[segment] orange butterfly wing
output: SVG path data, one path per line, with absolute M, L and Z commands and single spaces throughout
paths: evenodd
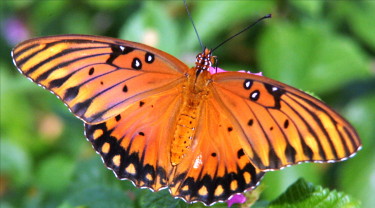
M 65 35 L 29 40 L 17 46 L 12 53 L 15 64 L 21 72 L 35 82 L 57 95 L 69 108 L 74 114 L 85 122 L 85 135 L 102 157 L 106 165 L 114 171 L 118 178 L 130 179 L 135 185 L 159 190 L 169 186 L 172 194 L 189 202 L 200 201 L 209 204 L 227 199 L 232 194 L 255 188 L 266 170 L 279 169 L 286 166 L 306 161 L 337 161 L 349 157 L 360 148 L 360 141 L 354 129 L 340 116 L 320 101 L 294 88 L 267 78 L 238 72 L 219 73 L 212 76 L 207 71 L 196 68 L 191 69 L 174 57 L 161 51 L 145 45 L 111 38 L 81 35 Z M 206 67 L 211 53 L 206 49 L 197 66 Z M 201 97 L 197 96 L 201 90 L 209 93 Z M 185 149 L 183 141 L 192 143 Z M 172 165 L 172 159 L 176 165 Z
M 88 123 L 99 123 L 121 113 L 126 106 L 148 96 L 168 89 L 185 79 L 182 73 L 189 68 L 177 59 L 172 56 L 154 48 L 141 44 L 112 38 L 83 35 L 61 35 L 28 40 L 16 46 L 12 52 L 12 56 L 15 64 L 21 73 L 28 77 L 33 81 L 53 92 L 62 100 L 76 116 Z
M 171 194 L 182 197 L 188 201 L 202 201 L 206 204 L 211 204 L 218 201 L 223 201 L 229 198 L 233 194 L 251 190 L 257 186 L 264 174 L 252 164 L 249 158 L 244 153 L 243 148 L 237 138 L 240 136 L 233 129 L 232 121 L 227 117 L 222 115 L 222 109 L 213 97 L 204 102 L 195 137 L 195 142 L 180 164 L 177 166 L 175 176 L 171 185 Z
M 146 187 L 157 190 L 167 187 L 171 188 L 172 195 L 182 198 L 189 202 L 201 201 L 207 204 L 227 199 L 231 194 L 253 189 L 264 174 L 254 167 L 248 158 L 243 156 L 239 143 L 228 142 L 225 132 L 215 130 L 211 125 L 229 125 L 230 120 L 224 119 L 220 124 L 208 123 L 206 119 L 212 115 L 221 116 L 217 108 L 211 109 L 206 102 L 204 106 L 204 112 L 199 121 L 201 130 L 193 139 L 200 145 L 192 147 L 180 164 L 171 166 L 171 145 L 178 115 L 184 95 L 182 91 L 187 86 L 187 73 L 195 74 L 194 68 L 190 69 L 184 64 L 172 56 L 151 47 L 136 43 L 111 38 L 82 35 L 65 35 L 33 39 L 19 44 L 12 52 L 14 62 L 21 73 L 58 96 L 74 114 L 85 122 L 85 135 L 102 158 L 108 168 L 113 170 L 119 179 L 130 179 L 137 187 Z M 226 145 L 234 148 L 225 149 Z
M 333 110 L 317 99 L 301 91 L 282 83 L 260 76 L 245 73 L 227 72 L 213 75 L 212 90 L 215 102 L 220 103 L 222 113 L 231 119 L 234 130 L 240 135 L 238 139 L 246 155 L 250 157 L 252 164 L 263 171 L 279 169 L 283 167 L 307 161 L 318 162 L 331 162 L 340 161 L 352 156 L 361 146 L 359 138 L 353 127 L 343 118 Z
M 102 157 L 107 167 L 113 170 L 118 178 L 122 179 L 126 178 L 132 180 L 135 185 L 139 187 L 148 187 L 156 190 L 168 186 L 168 178 L 171 172 L 170 153 L 170 143 L 173 136 L 171 129 L 174 129 L 175 118 L 181 103 L 181 94 L 177 94 L 181 86 L 177 86 L 164 92 L 148 97 L 130 105 L 122 112 L 118 115 L 102 123 L 93 125 L 85 124 L 85 132 L 86 136 L 96 150 Z
M 103 123 L 92 125 L 86 124 L 85 129 L 87 137 L 97 151 L 101 154 L 106 165 L 113 170 L 120 179 L 126 178 L 131 180 L 139 187 L 149 187 L 156 190 L 169 186 L 173 195 L 184 199 L 189 202 L 200 201 L 209 204 L 228 199 L 231 195 L 255 188 L 264 173 L 254 167 L 244 154 L 239 143 L 227 139 L 232 136 L 225 126 L 230 126 L 230 121 L 221 116 L 216 105 L 213 109 L 210 102 L 205 103 L 195 138 L 195 143 L 178 166 L 173 167 L 170 162 L 170 144 L 173 137 L 173 131 L 178 111 L 181 106 L 181 94 L 176 94 L 182 86 L 179 86 L 131 105 L 122 113 Z M 206 119 L 210 116 L 215 116 L 216 120 L 213 124 Z

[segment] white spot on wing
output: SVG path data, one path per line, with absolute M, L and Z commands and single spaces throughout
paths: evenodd
M 150 55 L 148 55 L 147 60 L 149 62 L 151 62 L 153 59 L 154 58 Z
M 193 166 L 194 170 L 195 169 L 199 168 L 203 163 L 202 160 L 202 155 L 201 154 L 199 155 L 198 156 L 195 160 Z
M 254 92 L 251 94 L 251 98 L 255 99 L 258 95 L 260 93 L 256 92 Z
M 245 87 L 248 88 L 251 86 L 251 81 L 249 80 L 245 82 Z
M 135 60 L 135 66 L 138 67 L 140 66 L 140 64 L 139 60 Z

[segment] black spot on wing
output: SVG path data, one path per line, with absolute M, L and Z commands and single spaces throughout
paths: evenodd
M 65 93 L 63 97 L 64 102 L 65 101 L 69 101 L 72 100 L 77 96 L 79 92 L 80 86 L 73 86 L 75 87 L 68 88 Z
M 88 74 L 91 75 L 89 76 L 93 75 L 93 74 L 95 70 L 93 66 L 92 69 L 91 67 Z
M 249 125 L 247 126 L 252 126 L 254 122 L 253 119 L 250 119 L 247 124 Z
M 134 58 L 131 65 L 132 68 L 138 70 L 142 69 L 142 63 L 140 59 L 138 58 Z
M 148 51 L 145 55 L 145 62 L 149 64 L 153 63 L 155 59 L 155 58 L 154 54 L 153 54 L 149 52 Z
M 279 109 L 280 109 L 281 105 L 280 103 L 281 101 L 281 97 L 285 92 L 286 91 L 278 87 L 270 85 L 265 83 L 264 85 L 268 92 L 269 93 L 273 96 L 275 105 L 274 104 L 274 108 Z
M 245 155 L 245 154 L 242 148 L 239 150 L 238 149 L 237 156 L 238 160 L 239 159 L 243 156 Z
M 126 93 L 127 91 L 128 93 L 128 89 L 127 85 L 123 85 L 125 86 L 123 87 L 122 91 Z
M 86 101 L 75 104 L 71 109 L 74 114 L 80 117 L 84 117 L 82 116 L 84 115 L 88 108 L 91 104 L 93 100 L 91 99 L 87 99 Z
M 296 162 L 295 159 L 296 153 L 297 153 L 295 149 L 289 144 L 286 147 L 285 151 L 285 155 L 287 159 L 287 161 L 294 164 Z
M 301 143 L 304 155 L 311 161 L 313 160 L 313 154 L 314 154 L 311 148 L 307 145 L 303 139 L 301 139 Z
M 121 115 L 120 114 L 116 116 L 115 115 L 115 120 L 118 121 L 122 120 L 121 119 Z
M 74 73 L 71 73 L 69 74 L 64 77 L 57 79 L 52 80 L 47 87 L 49 89 L 57 88 L 62 86 Z
M 270 160 L 269 168 L 280 168 L 282 165 L 282 163 L 280 159 L 276 154 L 274 150 L 275 149 L 270 149 L 269 154 L 269 162 Z
M 283 128 L 284 127 L 286 130 L 288 128 L 289 124 L 289 120 L 287 118 L 284 122 Z
M 256 164 L 260 169 L 266 169 L 267 167 L 265 166 L 260 158 L 256 152 L 255 153 L 254 151 L 253 156 L 251 159 L 255 165 Z
M 125 46 L 117 45 L 111 45 L 111 48 L 112 52 L 106 62 L 108 64 L 113 64 L 113 62 L 118 56 L 130 53 L 130 52 L 134 51 L 134 48 L 126 46 L 125 48 Z
M 260 97 L 260 91 L 259 90 L 255 90 L 249 94 L 251 95 L 249 96 L 250 100 L 255 101 L 257 101 Z
M 111 48 L 112 52 L 106 62 L 108 64 L 112 64 L 115 59 L 122 54 L 122 52 L 119 46 L 117 45 L 112 45 Z
M 248 79 L 246 79 L 243 84 L 244 89 L 249 90 L 252 86 L 253 83 L 252 80 Z

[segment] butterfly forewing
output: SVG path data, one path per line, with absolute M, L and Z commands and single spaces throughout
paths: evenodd
M 64 101 L 73 113 L 78 117 L 89 123 L 98 123 L 121 113 L 126 106 L 148 96 L 153 93 L 162 92 L 184 80 L 183 72 L 187 70 L 187 66 L 174 57 L 156 49 L 142 44 L 110 38 L 81 35 L 64 35 L 62 36 L 54 36 L 29 40 L 22 43 L 15 47 L 12 53 L 15 64 L 21 72 L 35 82 L 51 91 Z
M 113 170 L 118 178 L 123 179 L 130 179 L 133 183 L 139 187 L 148 187 L 157 190 L 168 185 L 168 177 L 171 169 L 170 156 L 170 146 L 165 144 L 169 144 L 173 133 L 169 130 L 174 128 L 173 126 L 181 101 L 181 95 L 177 93 L 181 85 L 154 95 L 128 106 L 128 108 L 121 113 L 103 123 L 92 125 L 86 124 L 85 127 L 86 136 L 96 150 L 102 157 L 106 165 Z
M 240 140 L 245 152 L 251 159 L 255 166 L 263 170 L 279 169 L 286 166 L 308 161 L 317 162 L 331 162 L 343 160 L 353 155 L 361 146 L 359 138 L 353 127 L 342 117 L 319 100 L 301 91 L 276 81 L 260 76 L 242 73 L 230 72 L 226 73 L 220 73 L 213 76 L 213 94 L 223 107 L 223 112 L 232 120 L 235 130 L 240 132 Z

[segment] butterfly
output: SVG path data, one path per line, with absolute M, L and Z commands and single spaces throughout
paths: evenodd
M 361 143 L 355 130 L 345 119 L 321 101 L 295 88 L 263 76 L 238 72 L 226 72 L 214 73 L 212 51 L 206 48 L 196 56 L 195 67 L 189 67 L 178 59 L 165 52 L 143 44 L 106 37 L 83 35 L 62 35 L 31 39 L 17 45 L 12 52 L 13 61 L 19 71 L 34 82 L 50 91 L 63 101 L 73 114 L 85 123 L 85 135 L 102 158 L 106 166 L 112 170 L 119 179 L 128 179 L 138 187 L 145 187 L 157 191 L 168 187 L 172 195 L 183 199 L 188 202 L 200 201 L 207 205 L 226 200 L 234 194 L 255 189 L 265 172 L 304 162 L 335 162 L 344 160 L 354 155 L 361 148 Z

